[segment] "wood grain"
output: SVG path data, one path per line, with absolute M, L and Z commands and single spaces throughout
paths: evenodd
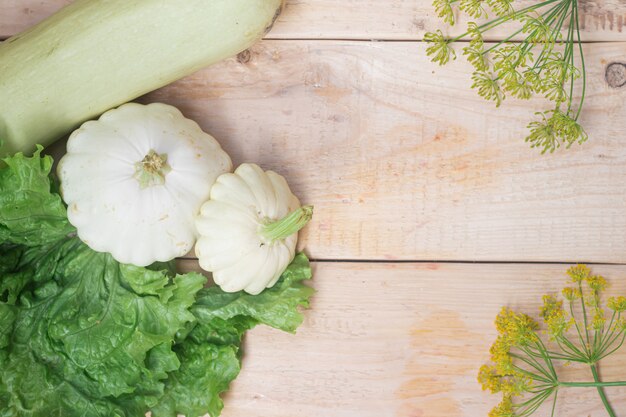
M 340 263 L 316 263 L 312 285 L 318 290 L 304 324 L 295 336 L 261 327 L 252 331 L 246 339 L 243 369 L 227 397 L 223 417 L 257 416 L 272 417 L 355 417 L 484 417 L 497 401 L 499 397 L 482 392 L 476 381 L 477 369 L 489 359 L 488 350 L 496 335 L 492 322 L 503 305 L 536 316 L 543 294 L 557 292 L 566 285 L 565 265 L 384 264 Z M 574 416 L 605 417 L 598 394 L 592 389 L 570 388 L 559 391 L 557 416 Z M 612 283 L 611 294 L 626 294 L 626 267 L 595 266 L 594 272 L 605 276 Z M 626 347 L 600 367 L 604 381 L 623 380 L 626 363 Z M 619 416 L 626 406 L 626 388 L 612 388 L 606 392 Z M 587 369 L 572 366 L 558 370 L 569 381 L 588 381 L 591 377 Z M 184 270 L 197 270 L 195 262 L 186 261 L 181 265 Z M 549 416 L 549 407 L 544 407 L 535 417 Z
M 626 262 L 626 154 L 623 147 L 626 136 L 626 88 L 611 88 L 605 81 L 605 69 L 611 62 L 621 62 L 626 54 L 626 43 L 594 44 L 585 47 L 589 80 L 587 100 L 582 121 L 591 138 L 586 144 L 544 156 L 522 141 L 535 111 L 546 109 L 544 101 L 525 102 L 507 99 L 499 110 L 470 91 L 469 67 L 462 59 L 442 69 L 427 60 L 422 44 L 399 42 L 369 43 L 345 41 L 265 41 L 239 60 L 232 59 L 147 96 L 143 101 L 162 101 L 175 105 L 218 139 L 237 164 L 252 161 L 285 175 L 301 201 L 317 207 L 313 222 L 304 230 L 301 241 L 315 259 L 460 260 Z
M 270 34 L 269 38 L 308 39 L 360 39 L 413 40 L 422 39 L 424 32 L 446 28 L 435 13 L 430 0 L 351 0 L 347 1 L 325 0 L 289 0 L 286 11 Z M 619 0 L 587 0 L 581 2 L 581 22 L 584 40 L 593 41 L 626 40 L 626 33 L 623 28 L 626 23 L 626 3 Z M 61 7 L 72 2 L 71 0 L 0 0 L 0 38 L 20 32 L 45 18 Z M 461 18 L 458 26 L 446 31 L 453 36 L 461 34 L 468 19 Z M 491 39 L 499 39 L 508 34 L 507 29 L 499 29 L 487 37 Z M 519 10 L 532 2 L 528 0 L 514 2 Z

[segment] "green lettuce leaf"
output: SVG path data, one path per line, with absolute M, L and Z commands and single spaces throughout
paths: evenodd
M 208 343 L 199 344 L 193 343 L 183 343 L 176 350 L 181 362 L 181 367 L 172 373 L 166 382 L 165 394 L 160 400 L 158 405 L 152 408 L 152 417 L 175 417 L 179 414 L 193 417 L 208 414 L 213 417 L 219 416 L 224 406 L 219 394 L 227 390 L 232 380 L 236 378 L 240 370 L 240 360 L 238 354 L 238 345 L 219 345 Z
M 74 229 L 67 220 L 66 209 L 59 195 L 51 192 L 53 185 L 49 176 L 53 162 L 50 156 L 42 156 L 40 147 L 32 157 L 26 157 L 21 153 L 3 160 L 6 166 L 0 170 L 0 245 L 11 243 L 29 246 L 39 245 L 56 241 L 72 233 Z
M 10 351 L 6 360 L 12 372 L 2 372 L 0 379 L 11 378 L 9 404 L 17 412 L 22 409 L 45 413 L 52 399 L 44 395 L 51 386 L 66 391 L 71 388 L 77 391 L 76 395 L 99 400 L 107 406 L 126 410 L 130 407 L 128 394 L 135 398 L 137 412 L 143 412 L 158 401 L 163 392 L 163 379 L 178 366 L 171 349 L 176 333 L 196 318 L 189 311 L 196 294 L 206 282 L 206 277 L 195 273 L 178 276 L 171 281 L 164 272 L 144 270 L 140 275 L 136 268 L 117 263 L 107 254 L 94 252 L 76 238 L 69 238 L 52 246 L 28 248 L 24 256 L 26 264 L 19 264 L 13 275 L 19 274 L 22 268 L 30 272 L 31 283 L 35 280 L 39 285 L 29 286 L 21 293 L 11 336 Z M 42 379 L 43 386 L 39 390 L 32 386 L 32 378 L 26 373 L 23 379 L 15 379 L 19 372 L 21 362 L 29 362 L 28 371 L 34 373 L 39 366 L 39 373 L 54 376 L 53 380 Z M 47 282 L 39 275 L 53 270 Z M 103 408 L 106 412 L 98 415 L 110 415 L 111 408 Z M 147 292 L 136 291 L 136 287 L 147 288 Z M 38 266 L 36 271 L 29 270 L 33 264 Z M 120 402 L 125 404 L 125 408 L 118 407 Z M 50 261 L 54 266 L 44 264 Z M 101 403 L 94 401 L 94 407 Z
M 199 293 L 197 301 L 191 310 L 200 323 L 207 323 L 217 318 L 226 320 L 238 316 L 245 316 L 250 317 L 263 324 L 288 332 L 294 332 L 304 319 L 299 307 L 309 307 L 309 299 L 315 291 L 310 287 L 306 286 L 303 281 L 310 279 L 312 275 L 309 262 L 306 256 L 300 252 L 282 275 L 276 285 L 255 296 L 243 292 L 231 293 L 225 293 L 216 286 L 204 289 Z
M 241 339 L 245 332 L 260 323 L 293 333 L 304 319 L 298 308 L 309 306 L 309 299 L 315 290 L 302 283 L 312 277 L 309 262 L 304 254 L 298 254 L 275 286 L 255 296 L 243 292 L 233 293 L 226 293 L 216 286 L 200 290 L 195 304 L 191 309 L 197 321 L 184 340 L 174 348 L 181 359 L 182 366 L 171 374 L 165 384 L 165 394 L 158 406 L 152 409 L 154 417 L 174 417 L 178 414 L 193 416 L 203 415 L 208 412 L 212 417 L 218 417 L 224 405 L 219 395 L 228 389 L 229 385 L 238 375 L 240 368 L 240 351 Z

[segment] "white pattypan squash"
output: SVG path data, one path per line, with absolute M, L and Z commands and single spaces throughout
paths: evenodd
M 202 205 L 200 214 L 196 222 L 200 237 L 197 242 L 195 249 L 201 268 L 213 273 L 214 282 L 227 292 L 245 291 L 251 294 L 257 294 L 266 288 L 273 286 L 294 258 L 298 232 L 312 218 L 312 206 L 301 207 L 298 198 L 292 194 L 284 177 L 272 171 L 265 172 L 256 164 L 243 164 L 233 173 L 223 174 L 218 178 L 211 191 L 210 200 Z
M 96 121 L 88 121 L 72 134 L 67 144 L 67 154 L 60 160 L 57 172 L 61 182 L 61 194 L 68 207 L 68 219 L 75 227 L 80 238 L 95 251 L 108 252 L 119 262 L 146 266 L 158 261 L 168 261 L 191 250 L 197 238 L 194 222 L 201 206 L 209 197 L 211 188 L 218 176 L 233 169 L 231 160 L 215 139 L 201 130 L 197 123 L 184 117 L 180 111 L 171 106 L 158 103 L 146 105 L 131 103 L 105 113 Z

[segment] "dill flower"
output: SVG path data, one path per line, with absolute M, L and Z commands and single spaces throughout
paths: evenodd
M 504 89 L 514 97 L 526 100 L 531 98 L 536 91 L 537 81 L 537 75 L 535 72 L 528 70 L 522 74 L 516 73 L 514 77 L 509 77 L 504 84 Z
M 566 314 L 563 308 L 563 302 L 550 295 L 545 295 L 543 298 L 544 303 L 541 309 L 541 315 L 548 327 L 548 331 L 551 337 L 555 339 L 559 338 L 570 329 L 573 324 L 573 320 Z
M 497 371 L 496 367 L 488 365 L 482 365 L 479 371 L 478 380 L 481 385 L 484 391 L 489 391 L 493 394 L 497 393 L 501 391 L 501 377 Z
M 531 317 L 525 314 L 517 313 L 508 308 L 504 307 L 497 316 L 495 323 L 497 331 L 508 344 L 507 349 L 507 354 L 510 349 L 510 345 L 519 346 L 525 346 L 536 341 L 537 339 L 535 332 L 539 326 Z
M 566 91 L 564 87 L 565 80 L 557 78 L 547 78 L 542 80 L 541 90 L 540 90 L 544 97 L 558 104 L 565 102 L 567 99 L 567 95 Z
M 474 18 L 480 18 L 487 17 L 487 13 L 483 6 L 485 0 L 461 0 L 459 8 L 470 16 Z
M 622 296 L 618 296 L 620 297 L 610 297 L 607 302 L 607 304 L 608 308 L 616 312 L 622 312 L 626 311 L 626 297 Z
M 579 283 L 587 279 L 591 274 L 591 270 L 585 265 L 578 264 L 578 265 L 570 267 L 567 271 L 567 275 L 571 278 L 572 282 Z
M 514 12 L 512 5 L 513 0 L 487 0 L 487 3 L 490 7 L 495 13 L 496 15 L 501 17 Z
M 512 359 L 510 355 L 511 345 L 509 338 L 504 336 L 500 335 L 492 345 L 490 349 L 491 359 L 495 366 L 497 370 L 500 374 L 510 374 L 513 370 L 513 363 Z
M 606 321 L 605 315 L 604 312 L 605 311 L 600 308 L 596 308 L 595 310 L 594 308 L 594 313 L 593 318 L 591 324 L 592 329 L 599 331 L 600 330 L 604 328 Z
M 512 44 L 499 48 L 494 52 L 495 60 L 500 63 L 495 68 L 500 68 L 504 71 L 527 67 L 529 62 L 533 61 L 533 52 L 524 45 Z
M 489 70 L 489 63 L 485 54 L 482 44 L 478 45 L 473 45 L 471 44 L 463 49 L 463 53 L 467 58 L 468 61 L 477 71 L 486 72 Z
M 513 402 L 509 396 L 504 396 L 501 402 L 489 412 L 488 417 L 517 417 L 513 407 Z
M 583 143 L 589 138 L 581 125 L 574 119 L 557 109 L 535 114 L 542 116 L 542 120 L 529 123 L 530 134 L 525 140 L 531 143 L 531 147 L 538 147 L 542 148 L 542 154 L 548 151 L 552 152 L 558 148 L 563 144 L 568 148 L 574 143 Z
M 454 13 L 452 7 L 452 0 L 434 0 L 433 5 L 438 15 L 438 17 L 442 18 L 444 22 L 454 26 L 455 20 Z
M 544 319 L 552 314 L 556 311 L 562 311 L 563 307 L 563 302 L 559 300 L 553 295 L 544 295 L 542 299 L 544 303 L 540 309 L 540 315 Z
M 530 129 L 530 133 L 525 142 L 530 142 L 532 148 L 537 147 L 542 148 L 542 154 L 548 151 L 553 152 L 556 148 L 560 146 L 559 142 L 555 140 L 555 135 L 553 127 L 546 115 L 546 113 L 535 113 L 543 118 L 541 121 L 534 121 L 528 124 L 528 128 Z
M 552 116 L 552 124 L 557 134 L 557 138 L 561 140 L 562 143 L 566 143 L 569 148 L 574 142 L 582 143 L 586 141 L 588 137 L 586 133 L 578 122 L 567 114 L 555 109 Z
M 483 46 L 484 42 L 483 36 L 481 31 L 478 25 L 474 22 L 469 22 L 467 28 L 467 33 L 470 37 L 471 38 L 470 43 L 470 45 L 475 46 Z
M 555 52 L 551 51 L 543 61 L 541 66 L 547 77 L 551 77 L 559 81 L 563 82 L 571 78 L 576 79 L 580 77 L 580 72 L 571 62 L 567 61 L 561 52 Z
M 529 316 L 525 314 L 516 314 L 514 322 L 514 327 L 512 332 L 510 332 L 509 336 L 514 344 L 519 347 L 524 347 L 536 342 L 538 338 L 535 332 L 540 326 Z
M 523 15 L 520 19 L 524 24 L 522 32 L 529 35 L 525 40 L 530 43 L 545 43 L 552 40 L 552 29 L 540 15 L 536 14 L 535 16 L 529 15 Z
M 455 59 L 456 55 L 450 44 L 450 42 L 446 40 L 440 29 L 435 32 L 429 32 L 424 35 L 424 41 L 432 45 L 426 49 L 427 55 L 431 57 L 432 61 L 444 65 L 451 59 Z
M 477 71 L 472 77 L 473 83 L 471 88 L 476 88 L 480 96 L 488 100 L 496 102 L 496 107 L 500 106 L 505 97 L 496 77 L 484 71 Z
M 581 297 L 581 292 L 579 288 L 567 287 L 563 289 L 562 293 L 564 298 L 571 302 L 574 301 L 579 300 Z
M 515 314 L 512 310 L 504 306 L 496 317 L 495 324 L 497 332 L 501 335 L 508 335 L 512 327 L 511 323 L 514 320 Z
M 605 278 L 601 276 L 597 275 L 587 276 L 586 281 L 588 285 L 593 291 L 598 291 L 596 292 L 602 291 L 607 287 L 607 283 Z
M 566 102 L 571 99 L 565 89 L 565 85 L 570 81 L 575 80 L 580 77 L 580 72 L 576 67 L 566 60 L 560 52 L 551 52 L 541 65 L 541 69 L 543 73 L 541 93 L 548 99 L 557 103 L 557 104 Z
M 506 396 L 514 397 L 515 396 L 521 396 L 528 391 L 532 390 L 533 386 L 533 380 L 529 377 L 519 372 L 505 378 L 502 378 L 500 383 L 501 387 L 501 391 Z

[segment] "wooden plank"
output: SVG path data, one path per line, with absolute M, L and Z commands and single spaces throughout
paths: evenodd
M 295 336 L 260 327 L 252 331 L 246 339 L 242 372 L 227 396 L 223 417 L 263 416 L 280 417 L 419 417 L 451 417 L 484 416 L 500 399 L 496 396 L 482 392 L 476 380 L 477 371 L 489 358 L 488 350 L 496 335 L 492 322 L 503 305 L 536 316 L 543 294 L 557 292 L 566 285 L 565 265 L 521 265 L 318 263 L 314 267 L 314 287 L 318 290 L 304 324 Z M 607 415 L 594 389 L 569 388 L 560 390 L 556 416 L 603 417 Z M 604 381 L 625 380 L 626 347 L 600 366 Z M 626 267 L 595 266 L 593 272 L 605 275 L 612 285 L 609 294 L 626 294 Z M 586 381 L 591 379 L 589 370 L 572 365 L 565 368 L 558 366 L 558 372 L 570 381 Z M 616 411 L 626 408 L 626 387 L 606 390 Z M 182 264 L 182 270 L 196 270 L 195 262 L 187 261 Z M 535 417 L 550 416 L 549 406 L 543 408 Z
M 325 0 L 288 0 L 287 10 L 268 37 L 273 38 L 340 39 L 367 39 L 412 40 L 421 39 L 425 32 L 445 27 L 436 16 L 430 0 L 355 0 L 347 1 Z M 584 40 L 593 41 L 626 40 L 626 34 L 623 29 L 626 19 L 626 3 L 619 0 L 588 0 L 581 3 L 581 22 Z M 17 33 L 40 21 L 63 6 L 73 2 L 70 0 L 0 0 L 0 38 Z M 461 19 L 458 26 L 448 32 L 452 35 L 460 34 L 467 19 Z M 489 39 L 499 39 L 510 32 L 498 30 Z M 515 2 L 518 9 L 532 3 L 528 0 Z
M 589 84 L 583 121 L 591 138 L 586 144 L 545 156 L 529 148 L 522 138 L 527 134 L 525 126 L 546 103 L 539 101 L 525 102 L 507 99 L 499 110 L 470 91 L 469 67 L 462 59 L 443 69 L 427 61 L 422 44 L 399 42 L 370 43 L 343 41 L 265 41 L 245 56 L 225 62 L 149 95 L 144 101 L 163 101 L 177 106 L 218 139 L 237 164 L 250 160 L 284 174 L 303 202 L 317 206 L 313 222 L 304 230 L 302 242 L 316 259 L 564 261 L 626 262 L 626 152 L 622 142 L 626 134 L 626 88 L 609 88 L 604 77 L 608 64 L 621 62 L 626 53 L 626 43 L 588 45 L 586 49 Z

